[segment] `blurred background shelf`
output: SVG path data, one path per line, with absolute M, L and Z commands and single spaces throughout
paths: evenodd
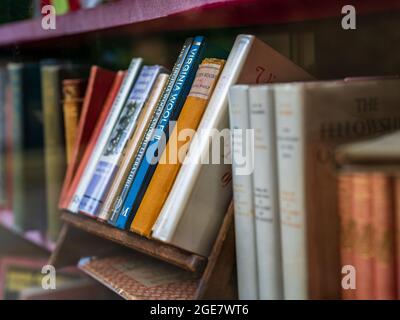
M 0 210 L 0 226 L 7 230 L 13 234 L 18 236 L 45 250 L 49 252 L 53 251 L 56 245 L 52 242 L 47 239 L 46 235 L 39 231 L 33 231 L 23 232 L 15 228 L 13 224 L 13 219 L 12 212 L 7 210 Z
M 5 24 L 0 27 L 0 46 L 9 46 L 27 43 L 38 42 L 51 39 L 94 32 L 107 31 L 132 34 L 150 33 L 193 29 L 194 25 L 198 29 L 221 28 L 296 22 L 336 17 L 341 15 L 341 8 L 349 2 L 343 0 L 327 1 L 291 0 L 183 0 L 179 1 L 169 0 L 121 0 L 91 9 L 81 10 L 57 17 L 55 30 L 44 30 L 41 26 L 41 18 Z M 351 3 L 356 9 L 358 14 L 368 14 L 377 12 L 396 11 L 400 9 L 400 2 L 396 0 L 355 0 Z

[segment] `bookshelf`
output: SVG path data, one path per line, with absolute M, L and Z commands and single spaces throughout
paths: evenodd
M 51 242 L 47 238 L 42 232 L 38 231 L 33 231 L 23 232 L 16 229 L 13 224 L 13 216 L 11 211 L 7 210 L 0 210 L 0 226 L 15 235 L 25 240 L 30 242 L 35 245 L 47 252 L 52 252 L 55 248 L 55 243 Z
M 44 30 L 40 27 L 41 19 L 36 19 L 0 25 L 0 50 L 20 46 L 34 47 L 37 52 L 55 42 L 62 48 L 68 46 L 68 41 L 74 41 L 82 38 L 86 41 L 96 41 L 89 36 L 135 36 L 164 34 L 170 32 L 189 32 L 193 30 L 208 30 L 212 32 L 221 28 L 254 28 L 326 19 L 340 16 L 342 6 L 348 4 L 346 0 L 330 1 L 317 1 L 311 5 L 307 0 L 184 0 L 180 1 L 168 0 L 122 0 L 102 5 L 93 9 L 82 10 L 57 17 L 57 29 L 48 31 Z M 44 249 L 51 254 L 50 263 L 56 266 L 63 266 L 77 263 L 81 257 L 114 250 L 119 247 L 135 250 L 176 266 L 197 276 L 196 291 L 192 298 L 236 298 L 234 259 L 233 208 L 231 204 L 227 212 L 217 240 L 209 257 L 203 257 L 163 243 L 145 238 L 129 232 L 116 229 L 92 219 L 63 212 L 62 217 L 65 224 L 56 244 L 49 242 L 44 235 L 37 231 L 22 233 L 13 228 L 11 211 L 0 211 L 0 225 L 14 234 Z M 358 15 L 366 15 L 400 11 L 400 2 L 395 0 L 355 0 L 351 3 L 356 7 Z M 98 280 L 114 291 L 120 293 L 122 288 L 113 287 L 104 281 Z M 102 278 L 102 274 L 97 274 L 96 279 Z M 122 294 L 122 298 L 130 298 Z
M 344 0 L 332 1 L 317 1 L 311 4 L 307 1 L 287 0 L 184 0 L 180 1 L 168 0 L 121 0 L 114 3 L 105 4 L 92 9 L 81 10 L 57 17 L 57 26 L 55 30 L 42 30 L 41 25 L 41 18 L 8 24 L 0 26 L 0 47 L 29 43 L 44 44 L 47 40 L 56 39 L 62 39 L 68 36 L 75 36 L 90 33 L 102 32 L 106 30 L 114 34 L 126 33 L 130 34 L 151 33 L 182 30 L 192 30 L 194 25 L 198 29 L 237 27 L 306 21 L 340 16 L 342 7 L 348 3 Z M 395 0 L 356 0 L 351 3 L 357 8 L 357 14 L 368 14 L 378 12 L 400 10 L 400 3 Z

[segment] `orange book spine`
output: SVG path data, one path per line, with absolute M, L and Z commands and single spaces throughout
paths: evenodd
M 370 204 L 371 200 L 371 188 L 369 175 L 365 173 L 356 173 L 353 177 L 353 217 L 355 224 L 355 243 L 353 259 L 356 272 L 356 283 L 355 298 L 361 300 L 369 300 L 374 298 L 373 277 L 372 237 L 373 233 L 372 229 L 371 208 Z
M 63 109 L 64 117 L 65 139 L 66 144 L 67 164 L 71 162 L 73 148 L 76 141 L 79 119 L 82 106 L 84 92 L 86 84 L 86 81 L 82 79 L 68 79 L 63 81 L 63 92 L 64 98 Z
M 396 175 L 394 178 L 394 188 L 395 210 L 395 238 L 396 258 L 396 267 L 397 289 L 397 299 L 400 300 L 400 175 Z
M 353 183 L 353 179 L 351 174 L 344 173 L 339 176 L 338 183 L 338 198 L 340 222 L 340 235 L 341 267 L 348 265 L 353 266 L 354 262 L 353 256 L 354 234 L 354 230 L 355 224 L 352 215 L 352 205 Z M 349 289 L 342 288 L 342 299 L 347 300 L 353 300 L 355 297 L 355 293 L 354 289 L 349 288 Z
M 220 74 L 224 65 L 224 60 L 214 59 L 205 59 L 199 67 L 191 89 L 172 133 L 158 165 L 140 205 L 130 226 L 130 230 L 145 236 L 150 237 L 152 227 L 158 216 L 173 184 L 190 143 L 191 136 L 187 136 L 182 130 L 196 130 L 199 124 Z M 186 139 L 179 138 L 182 133 Z
M 60 208 L 65 208 L 68 206 L 68 202 L 70 190 L 76 186 L 84 169 L 100 133 L 115 98 L 122 83 L 125 73 L 124 71 L 118 71 L 115 77 L 112 85 L 107 97 L 105 101 L 101 112 L 88 144 L 85 150 L 81 160 L 77 169 L 74 176 L 71 175 L 73 174 L 72 170 L 69 171 L 64 182 L 60 200 L 59 205 Z
M 395 263 L 394 240 L 394 209 L 392 193 L 392 182 L 391 178 L 383 173 L 372 173 L 370 178 L 371 184 L 371 200 L 373 235 L 374 274 L 374 291 L 375 299 L 382 300 L 390 300 L 396 298 Z

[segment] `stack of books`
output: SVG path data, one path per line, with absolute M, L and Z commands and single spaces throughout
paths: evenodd
M 372 137 L 400 129 L 400 94 L 398 89 L 400 81 L 397 77 L 372 78 L 349 78 L 344 80 L 299 82 L 253 86 L 234 85 L 230 90 L 230 122 L 233 133 L 232 149 L 233 155 L 233 178 L 239 294 L 241 298 L 283 299 L 337 299 L 341 297 L 342 287 L 340 236 L 339 206 L 344 206 L 338 199 L 335 153 L 335 146 Z M 377 218 L 385 220 L 382 208 L 386 205 L 383 198 L 386 180 L 376 176 L 375 196 L 379 197 L 376 206 L 380 206 Z M 365 199 L 366 185 L 359 181 L 359 191 L 345 191 L 344 196 Z M 365 224 L 366 207 L 360 199 L 360 223 Z M 367 285 L 366 277 L 356 281 L 360 288 Z M 365 273 L 365 263 L 358 272 Z M 386 224 L 381 224 L 379 228 L 385 228 Z

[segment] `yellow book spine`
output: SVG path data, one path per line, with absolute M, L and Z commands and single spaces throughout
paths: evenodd
M 220 74 L 224 65 L 224 60 L 208 58 L 203 60 L 196 74 L 193 84 L 171 135 L 154 174 L 130 227 L 130 230 L 150 238 L 152 228 L 172 187 L 188 149 L 192 136 L 187 134 L 196 130 L 199 124 Z
M 79 120 L 83 99 L 83 91 L 82 93 L 83 80 L 79 79 L 73 79 L 69 80 L 63 80 L 63 93 L 64 97 L 63 108 L 64 119 L 65 137 L 67 164 L 69 164 L 71 160 L 73 148 L 76 141 Z

